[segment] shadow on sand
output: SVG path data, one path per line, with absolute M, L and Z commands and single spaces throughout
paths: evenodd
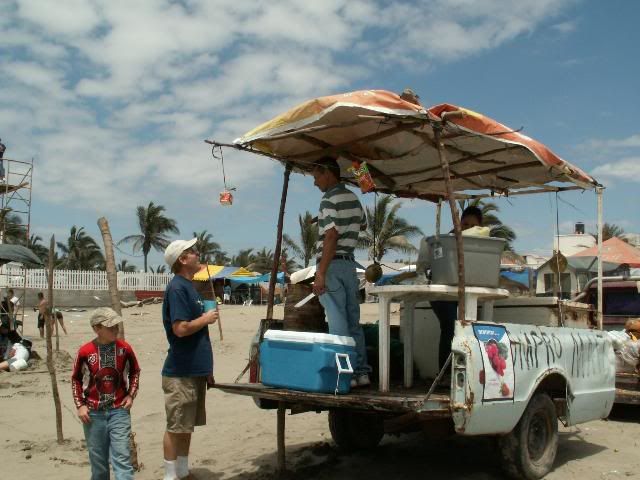
M 251 471 L 239 472 L 227 477 L 236 480 L 268 480 L 275 479 L 298 480 L 351 480 L 355 478 L 365 478 L 369 480 L 387 480 L 391 478 L 427 478 L 458 480 L 484 480 L 505 478 L 502 472 L 495 438 L 453 436 L 443 439 L 427 438 L 422 432 L 398 437 L 386 437 L 378 448 L 371 451 L 347 454 L 339 452 L 333 443 L 324 442 L 289 445 L 287 449 L 287 472 L 281 475 L 276 472 L 276 451 L 259 456 L 252 461 Z M 607 448 L 583 440 L 578 432 L 561 432 L 558 455 L 555 464 L 556 468 L 570 461 L 595 455 Z M 206 469 L 193 469 L 201 480 L 217 480 L 221 476 Z

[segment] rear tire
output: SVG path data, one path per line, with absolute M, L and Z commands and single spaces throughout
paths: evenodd
M 328 415 L 329 427 L 332 437 L 340 450 L 347 452 L 359 450 L 365 450 L 375 448 L 381 440 L 384 434 L 384 429 L 383 420 L 379 415 L 344 409 L 330 410 Z
M 499 438 L 499 444 L 503 462 L 502 467 L 508 475 L 515 479 L 538 480 L 551 471 L 556 456 L 558 444 L 558 423 L 555 406 L 548 394 L 544 393 L 537 393 L 531 399 L 522 417 L 512 432 Z

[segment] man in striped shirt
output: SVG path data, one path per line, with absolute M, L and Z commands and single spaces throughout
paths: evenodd
M 331 334 L 351 337 L 355 340 L 357 357 L 354 367 L 354 376 L 351 382 L 352 386 L 365 386 L 370 384 L 363 330 L 359 323 L 360 314 L 359 297 L 359 281 L 357 277 L 354 253 L 360 231 L 366 229 L 366 219 L 362 206 L 355 194 L 340 181 L 340 169 L 335 159 L 328 157 L 323 157 L 317 161 L 313 171 L 314 183 L 324 194 L 322 198 L 318 218 L 319 232 L 318 251 L 322 253 L 317 262 L 314 290 L 325 310 Z

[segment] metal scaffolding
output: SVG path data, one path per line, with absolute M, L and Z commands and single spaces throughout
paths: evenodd
M 30 231 L 32 192 L 33 160 L 25 161 L 3 158 L 5 177 L 0 182 L 0 244 L 9 243 L 17 243 L 28 246 Z M 21 274 L 17 279 L 14 270 L 7 265 L 2 267 L 2 274 L 1 285 L 6 289 L 1 296 L 0 311 L 10 310 L 6 312 L 9 317 L 13 316 L 21 333 L 24 320 L 24 313 L 26 289 L 26 278 L 27 272 L 26 268 L 21 268 Z M 13 289 L 19 301 L 17 308 L 7 308 L 12 299 L 8 297 L 8 289 Z

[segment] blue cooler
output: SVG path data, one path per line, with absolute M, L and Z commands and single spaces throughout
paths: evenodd
M 356 359 L 355 342 L 352 337 L 310 332 L 267 330 L 260 348 L 261 382 L 267 386 L 312 392 L 333 393 L 345 394 L 349 392 L 353 370 L 350 364 Z

